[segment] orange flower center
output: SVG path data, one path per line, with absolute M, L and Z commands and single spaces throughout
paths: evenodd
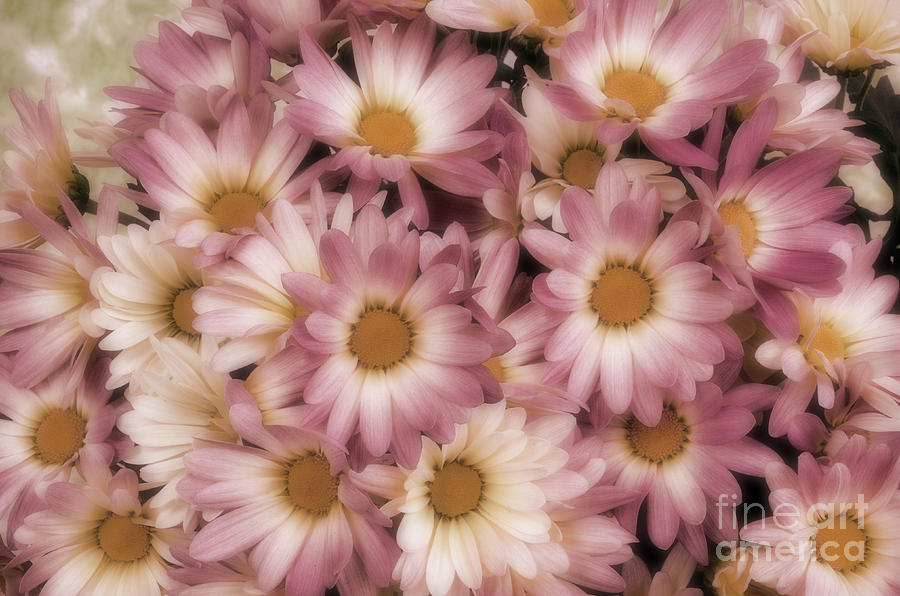
M 588 189 L 593 188 L 598 175 L 604 163 L 603 155 L 592 149 L 583 148 L 572 152 L 565 159 L 562 165 L 562 177 L 571 184 L 583 188 Z
M 839 358 L 843 358 L 845 354 L 845 343 L 841 335 L 837 333 L 829 323 L 821 322 L 810 339 L 805 350 L 806 357 L 808 362 L 821 370 L 825 370 L 825 363 L 820 356 L 820 351 L 828 362 L 833 362 Z M 798 343 L 803 345 L 807 336 L 801 335 L 798 339 Z
M 649 428 L 632 416 L 628 420 L 625 426 L 627 440 L 631 447 L 633 454 L 654 463 L 661 463 L 673 458 L 682 452 L 689 436 L 689 428 L 684 420 L 672 406 L 667 406 L 663 411 L 659 423 L 655 426 Z
M 506 377 L 506 373 L 501 361 L 500 357 L 492 357 L 482 364 L 490 371 L 497 381 L 502 383 L 505 382 Z
M 108 558 L 117 562 L 132 562 L 145 557 L 150 548 L 151 541 L 150 532 L 147 526 L 138 524 L 128 517 L 117 515 L 111 515 L 102 522 L 98 528 L 97 536 L 100 547 Z
M 838 519 L 831 518 L 825 522 L 825 526 L 818 529 L 813 539 L 815 543 L 818 561 L 829 565 L 836 571 L 842 573 L 853 572 L 864 563 L 868 542 L 867 535 L 854 516 L 844 513 Z
M 450 462 L 436 472 L 433 480 L 430 484 L 432 504 L 435 512 L 443 516 L 452 518 L 468 513 L 476 508 L 481 499 L 483 491 L 483 481 L 480 474 L 476 469 L 458 462 Z
M 666 101 L 667 95 L 665 87 L 661 84 L 651 75 L 641 72 L 630 70 L 618 70 L 606 76 L 603 92 L 606 96 L 624 101 L 630 104 L 634 110 L 637 117 L 645 118 L 651 115 L 655 109 Z
M 337 499 L 339 480 L 331 475 L 329 462 L 323 454 L 317 453 L 302 457 L 290 465 L 287 477 L 287 491 L 290 498 L 296 506 L 316 515 L 325 515 Z
M 365 311 L 360 317 L 357 323 L 352 326 L 349 342 L 349 349 L 357 357 L 360 364 L 367 368 L 388 368 L 400 362 L 410 353 L 413 335 L 409 323 L 401 315 L 391 311 L 379 308 Z
M 230 232 L 238 228 L 254 226 L 256 217 L 263 207 L 263 203 L 258 195 L 245 192 L 226 193 L 218 198 L 210 208 L 209 213 L 222 232 Z
M 358 134 L 364 140 L 363 144 L 371 147 L 371 153 L 388 157 L 396 154 L 407 155 L 416 144 L 415 128 L 406 116 L 392 111 L 384 111 L 371 114 L 363 118 L 358 125 Z
M 722 203 L 718 208 L 718 212 L 725 226 L 737 226 L 742 251 L 745 259 L 751 255 L 757 243 L 758 237 L 758 233 L 755 219 L 743 202 L 733 201 Z
M 196 336 L 199 332 L 193 327 L 193 322 L 196 317 L 196 313 L 193 308 L 192 303 L 192 298 L 198 287 L 187 287 L 176 292 L 172 301 L 170 315 L 171 321 L 177 332 L 183 333 L 192 336 Z
M 74 409 L 66 409 L 54 408 L 48 412 L 38 425 L 34 438 L 34 442 L 38 457 L 45 463 L 59 465 L 67 461 L 83 446 L 86 433 L 86 422 Z
M 575 12 L 574 7 L 570 1 L 566 0 L 527 0 L 541 26 L 550 27 L 561 27 L 570 21 L 574 16 Z
M 599 316 L 602 323 L 607 326 L 630 325 L 643 318 L 651 310 L 654 290 L 651 282 L 641 272 L 629 267 L 621 266 L 613 266 L 603 271 L 594 283 L 590 298 L 590 306 Z

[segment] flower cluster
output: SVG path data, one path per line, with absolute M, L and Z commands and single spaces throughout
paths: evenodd
M 193 0 L 178 23 L 162 21 L 157 36 L 134 46 L 137 82 L 105 89 L 117 103 L 108 123 L 84 131 L 106 154 L 87 163 L 71 152 L 50 84 L 37 104 L 17 89 L 10 96 L 22 124 L 10 129 L 0 201 L 0 585 L 6 594 L 81 595 L 493 596 L 619 594 L 634 596 L 765 594 L 806 595 L 900 594 L 900 314 L 896 314 L 900 233 L 898 209 L 839 182 L 874 175 L 898 189 L 898 100 L 881 70 L 900 61 L 900 0 L 841 1 L 617 0 Z M 133 183 L 90 188 L 90 167 L 102 163 L 125 171 Z

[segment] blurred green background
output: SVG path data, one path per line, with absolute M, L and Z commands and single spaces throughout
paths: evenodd
M 73 149 L 95 150 L 95 146 L 72 133 L 72 128 L 81 126 L 79 119 L 106 121 L 107 99 L 102 91 L 103 87 L 114 84 L 130 84 L 134 80 L 132 52 L 134 42 L 156 32 L 159 18 L 177 19 L 179 11 L 178 1 L 166 0 L 0 0 L 0 131 L 18 120 L 8 100 L 9 88 L 24 88 L 33 99 L 41 97 L 45 78 L 51 77 Z M 4 136 L 0 141 L 0 152 L 10 148 Z

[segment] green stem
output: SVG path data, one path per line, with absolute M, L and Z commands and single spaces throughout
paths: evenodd
M 857 99 L 855 105 L 857 110 L 861 110 L 865 99 L 871 85 L 875 70 L 875 67 L 870 67 L 867 72 L 865 80 L 863 86 Z
M 844 102 L 844 97 L 846 92 L 848 81 L 848 77 L 845 75 L 839 75 L 838 78 L 840 86 L 839 94 L 836 99 L 836 103 L 835 108 L 839 110 L 843 110 Z

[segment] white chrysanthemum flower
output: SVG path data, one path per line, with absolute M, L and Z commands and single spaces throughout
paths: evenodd
M 175 337 L 195 347 L 199 340 L 199 334 L 192 323 L 196 315 L 192 305 L 192 296 L 203 284 L 200 272 L 191 264 L 192 250 L 178 247 L 171 242 L 173 231 L 158 220 L 148 230 L 136 225 L 128 226 L 128 233 L 98 238 L 98 244 L 115 269 L 99 268 L 91 279 L 91 291 L 100 301 L 100 308 L 92 314 L 94 322 L 101 327 L 111 331 L 99 344 L 101 349 L 120 352 L 110 364 L 111 377 L 107 387 L 118 387 L 128 382 L 132 372 L 151 364 L 156 357 L 149 338 Z
M 478 590 L 484 577 L 501 574 L 510 569 L 528 579 L 537 575 L 538 567 L 529 545 L 550 542 L 551 519 L 544 510 L 546 491 L 557 488 L 554 476 L 568 461 L 567 452 L 553 445 L 551 441 L 529 432 L 524 408 L 510 408 L 502 402 L 477 407 L 467 424 L 457 425 L 455 439 L 442 447 L 425 437 L 418 467 L 410 472 L 404 483 L 405 495 L 388 505 L 404 514 L 398 528 L 397 541 L 403 552 L 393 574 L 405 593 L 443 596 L 464 586 Z
M 134 375 L 126 397 L 133 409 L 119 416 L 118 426 L 135 444 L 135 448 L 125 457 L 125 461 L 141 466 L 140 474 L 143 481 L 163 488 L 148 501 L 149 508 L 155 510 L 157 527 L 168 527 L 181 523 L 188 530 L 196 520 L 197 512 L 176 493 L 175 485 L 185 474 L 183 456 L 193 448 L 195 438 L 234 443 L 240 440 L 228 421 L 225 388 L 230 376 L 213 371 L 209 366 L 210 356 L 216 348 L 213 341 L 207 338 L 202 342 L 200 352 L 171 337 L 160 341 L 151 336 L 150 343 L 162 367 L 162 372 L 143 370 Z

